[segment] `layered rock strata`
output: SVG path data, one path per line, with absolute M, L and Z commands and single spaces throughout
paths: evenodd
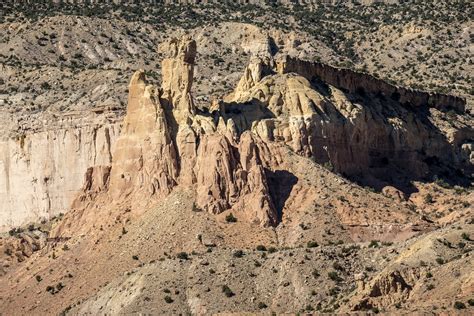
M 100 165 L 110 165 L 115 142 L 120 130 L 118 125 L 95 126 L 86 127 L 75 129 L 61 129 L 26 135 L 17 139 L 12 139 L 0 142 L 0 229 L 5 230 L 11 227 L 18 226 L 30 221 L 37 221 L 42 218 L 47 219 L 62 212 L 66 212 L 70 209 L 72 201 L 81 190 L 85 171 L 91 166 Z
M 66 211 L 82 185 L 81 194 L 74 200 L 73 209 L 100 210 L 106 205 L 117 205 L 120 210 L 143 210 L 145 205 L 155 203 L 179 186 L 194 189 L 196 209 L 216 214 L 230 211 L 251 222 L 265 226 L 277 224 L 284 202 L 271 191 L 271 180 L 266 177 L 284 167 L 284 159 L 276 148 L 283 146 L 302 156 L 310 158 L 348 176 L 376 176 L 390 182 L 402 175 L 415 179 L 428 176 L 435 171 L 433 164 L 457 171 L 468 165 L 472 168 L 471 149 L 463 136 L 452 142 L 428 120 L 429 111 L 418 110 L 429 105 L 440 109 L 455 108 L 462 111 L 462 100 L 451 96 L 431 95 L 389 85 L 367 76 L 322 65 L 287 59 L 273 61 L 270 56 L 252 58 L 234 92 L 220 100 L 214 100 L 209 109 L 196 109 L 191 93 L 197 44 L 190 38 L 185 37 L 162 44 L 160 49 L 165 55 L 162 65 L 163 80 L 160 88 L 147 83 L 144 71 L 138 70 L 130 80 L 127 112 L 119 137 L 117 129 L 106 127 L 64 135 L 58 145 L 45 136 L 49 142 L 37 152 L 33 149 L 29 138 L 4 144 L 3 170 L 2 199 L 8 207 L 1 212 L 4 225 L 13 225 L 53 212 Z M 16 171 L 10 166 L 13 159 L 24 162 L 23 170 Z M 24 198 L 16 198 L 9 192 L 21 192 L 20 187 L 28 187 Z M 32 179 L 14 175 L 29 172 L 36 174 Z M 461 135 L 471 135 L 473 130 L 468 128 Z M 50 163 L 44 165 L 44 157 L 51 157 Z M 42 159 L 35 163 L 37 154 Z

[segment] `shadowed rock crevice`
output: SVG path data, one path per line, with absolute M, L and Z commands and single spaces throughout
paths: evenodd
M 281 222 L 283 215 L 283 210 L 286 202 L 290 196 L 293 188 L 298 182 L 298 178 L 293 174 L 285 170 L 278 170 L 272 171 L 266 168 L 265 173 L 268 183 L 269 192 L 278 215 L 278 222 Z

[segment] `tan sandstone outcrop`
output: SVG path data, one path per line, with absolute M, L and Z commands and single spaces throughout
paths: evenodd
M 434 159 L 453 166 L 470 163 L 471 150 L 462 137 L 455 143 L 456 147 L 405 103 L 420 107 L 425 105 L 439 108 L 454 107 L 461 111 L 462 101 L 450 96 L 433 95 L 392 86 L 377 79 L 323 65 L 300 62 L 291 59 L 275 62 L 268 56 L 252 58 L 234 92 L 221 100 L 213 100 L 210 112 L 195 109 L 191 92 L 196 52 L 196 42 L 186 36 L 163 44 L 159 48 L 166 56 L 162 64 L 163 81 L 160 88 L 147 84 L 144 71 L 138 70 L 130 80 L 127 112 L 120 135 L 112 148 L 110 135 L 93 137 L 95 157 L 79 167 L 66 167 L 70 170 L 79 170 L 81 179 L 85 179 L 82 193 L 74 202 L 74 208 L 87 209 L 92 202 L 97 210 L 111 203 L 125 203 L 138 209 L 169 194 L 176 186 L 195 187 L 197 207 L 215 214 L 230 210 L 238 212 L 241 217 L 264 226 L 278 224 L 278 215 L 270 191 L 267 173 L 276 170 L 285 158 L 276 153 L 270 144 L 286 146 L 297 154 L 328 165 L 338 172 L 351 176 L 390 177 L 399 173 L 407 173 L 412 177 L 424 177 L 430 173 L 430 161 Z M 379 92 L 401 94 L 396 98 L 378 96 Z M 11 188 L 11 169 L 7 173 L 5 188 Z M 44 209 L 49 210 L 52 199 L 46 196 Z M 68 196 L 62 208 L 67 209 L 72 198 Z M 7 166 L 12 157 L 11 153 L 2 160 Z M 360 92 L 359 85 L 367 83 L 365 93 Z M 77 183 L 70 195 L 75 195 L 80 187 Z M 50 176 L 42 176 L 45 183 L 49 183 Z M 8 200 L 7 192 L 2 199 Z
M 102 126 L 93 126 L 74 129 L 61 129 L 26 135 L 17 140 L 12 139 L 0 142 L 0 230 L 4 230 L 24 224 L 30 221 L 37 221 L 41 218 L 49 218 L 60 213 L 66 213 L 70 208 L 72 202 L 80 191 L 83 185 L 84 174 L 89 167 L 97 165 L 110 165 L 114 148 L 120 129 L 118 125 L 106 125 Z
M 75 201 L 74 206 L 80 209 L 90 207 L 90 201 L 95 199 L 99 203 L 119 203 L 126 202 L 134 209 L 151 200 L 166 196 L 178 185 L 197 187 L 196 207 L 215 214 L 231 209 L 241 218 L 260 225 L 267 226 L 277 224 L 277 214 L 271 199 L 263 165 L 254 138 L 250 132 L 244 133 L 239 138 L 231 119 L 226 122 L 219 120 L 221 126 L 216 126 L 212 119 L 194 114 L 195 110 L 190 92 L 192 82 L 195 42 L 186 38 L 179 40 L 174 39 L 160 47 L 170 50 L 170 57 L 164 60 L 162 90 L 147 84 L 144 72 L 140 70 L 133 75 L 129 87 L 129 97 L 127 111 L 122 129 L 113 156 L 111 167 L 97 166 L 88 169 L 85 178 L 84 193 Z
M 400 170 L 408 170 L 413 176 L 424 177 L 429 171 L 429 165 L 423 162 L 428 157 L 435 157 L 442 161 L 459 162 L 460 148 L 454 147 L 442 136 L 399 102 L 410 102 L 420 107 L 424 97 L 435 98 L 430 104 L 437 107 L 458 105 L 460 101 L 453 97 L 421 94 L 412 98 L 416 91 L 406 90 L 399 101 L 388 98 L 378 100 L 376 96 L 371 100 L 358 96 L 355 87 L 349 89 L 352 93 L 335 86 L 324 86 L 308 81 L 317 77 L 319 72 L 310 74 L 312 67 L 304 68 L 304 64 L 296 66 L 289 62 L 276 64 L 277 75 L 263 69 L 270 67 L 262 60 L 253 60 L 246 70 L 235 91 L 225 99 L 226 103 L 221 105 L 221 111 L 226 119 L 231 118 L 235 121 L 240 131 L 250 129 L 267 141 L 282 141 L 291 147 L 296 153 L 312 158 L 321 163 L 331 162 L 337 171 L 350 175 L 364 174 L 370 169 L 371 173 L 382 176 L 387 174 L 387 168 L 394 166 Z M 345 84 L 339 72 L 330 83 L 336 80 L 339 87 Z M 233 113 L 239 113 L 234 109 L 238 109 L 243 115 Z M 348 79 L 351 83 L 357 80 Z
M 185 121 L 188 117 L 195 114 L 195 107 L 190 93 L 193 81 L 194 67 L 194 62 L 196 54 L 196 42 L 186 37 L 179 39 L 173 39 L 160 45 L 160 51 L 164 53 L 166 57 L 162 62 L 162 87 L 163 93 L 161 97 L 172 105 L 174 118 L 178 124 Z
M 110 194 L 113 199 L 125 198 L 135 191 L 139 191 L 149 196 L 154 195 L 167 195 L 176 183 L 178 168 L 175 148 L 171 140 L 165 113 L 160 101 L 157 88 L 146 84 L 144 72 L 140 69 L 133 76 L 130 82 L 128 107 L 120 137 L 117 142 L 116 149 L 113 155 L 110 184 Z
M 277 224 L 277 215 L 270 197 L 264 170 L 259 157 L 257 147 L 251 134 L 247 132 L 241 136 L 239 147 L 235 150 L 224 135 L 216 135 L 204 136 L 199 147 L 197 166 L 197 206 L 207 211 L 216 214 L 231 208 L 244 215 L 248 220 L 265 226 Z

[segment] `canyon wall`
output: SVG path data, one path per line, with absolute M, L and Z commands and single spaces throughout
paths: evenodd
M 341 69 L 317 62 L 300 60 L 286 56 L 277 62 L 277 70 L 280 74 L 294 72 L 306 78 L 311 81 L 316 78 L 321 80 L 328 84 L 348 92 L 364 94 L 366 93 L 382 95 L 393 100 L 409 106 L 418 107 L 426 106 L 436 108 L 440 110 L 447 110 L 452 109 L 462 113 L 464 112 L 466 103 L 465 99 L 456 96 L 422 91 L 396 86 L 365 73 L 360 73 L 347 69 Z
M 119 124 L 106 126 L 93 126 L 76 129 L 64 129 L 48 131 L 27 135 L 17 139 L 12 139 L 0 142 L 0 231 L 32 221 L 36 221 L 41 218 L 48 218 L 70 209 L 73 200 L 83 185 L 84 177 L 88 168 L 95 165 L 109 165 L 116 138 L 119 133 Z

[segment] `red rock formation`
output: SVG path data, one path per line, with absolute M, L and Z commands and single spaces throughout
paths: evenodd
M 244 215 L 247 220 L 266 226 L 277 224 L 277 215 L 269 194 L 268 186 L 263 167 L 261 163 L 256 145 L 251 134 L 247 132 L 242 135 L 238 148 L 233 148 L 224 135 L 214 135 L 204 136 L 199 147 L 197 166 L 197 206 L 207 211 L 216 214 L 231 208 Z

